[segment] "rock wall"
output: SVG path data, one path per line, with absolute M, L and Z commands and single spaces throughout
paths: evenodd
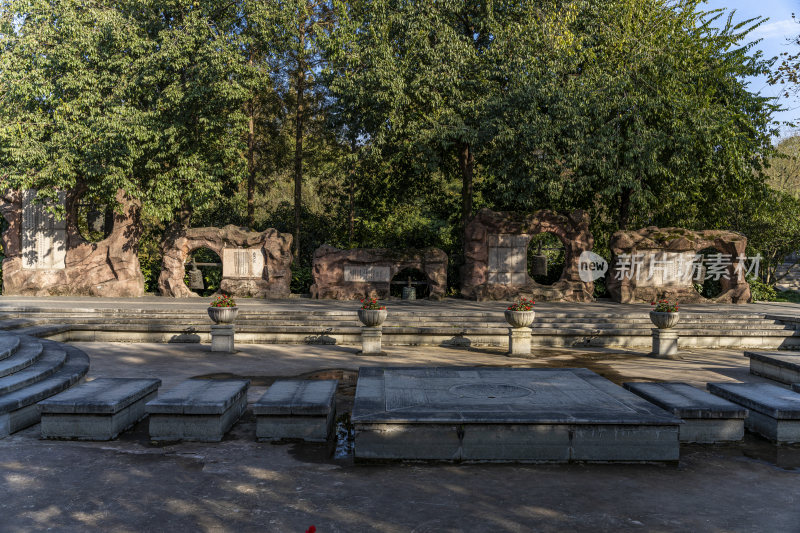
M 613 300 L 623 303 L 642 302 L 648 303 L 661 298 L 687 303 L 711 301 L 721 303 L 747 303 L 750 299 L 750 288 L 744 277 L 745 268 L 739 263 L 745 254 L 747 239 L 744 235 L 734 232 L 717 230 L 694 231 L 681 228 L 668 228 L 648 227 L 637 231 L 618 231 L 611 237 L 610 248 L 614 257 L 606 279 L 606 286 Z M 693 288 L 694 278 L 691 265 L 697 253 L 711 247 L 730 259 L 730 264 L 725 270 L 728 279 L 720 278 L 722 293 L 712 300 L 705 299 Z
M 2 237 L 6 256 L 3 262 L 3 293 L 7 295 L 50 296 L 68 295 L 73 296 L 134 297 L 143 296 L 144 280 L 138 261 L 138 243 L 141 232 L 140 215 L 140 204 L 128 198 L 120 191 L 117 196 L 122 211 L 114 214 L 114 225 L 109 237 L 99 242 L 89 242 L 79 233 L 77 221 L 77 204 L 81 196 L 78 191 L 71 191 L 65 195 L 66 216 L 64 221 L 51 224 L 49 230 L 59 235 L 58 239 L 51 238 L 38 243 L 42 255 L 55 253 L 58 257 L 57 261 L 43 265 L 30 257 L 25 257 L 23 240 L 36 241 L 41 235 L 33 238 L 29 235 L 36 230 L 23 226 L 24 194 L 18 191 L 7 191 L 0 196 L 0 211 L 9 224 Z M 50 244 L 49 249 L 41 247 Z
M 582 281 L 579 272 L 579 256 L 585 251 L 590 251 L 593 246 L 593 237 L 589 229 L 589 216 L 585 211 L 577 210 L 564 216 L 544 209 L 531 214 L 507 212 L 497 212 L 483 208 L 471 219 L 466 228 L 465 263 L 462 273 L 462 293 L 465 297 L 480 300 L 507 300 L 522 296 L 544 301 L 593 302 L 594 283 Z M 544 232 L 554 233 L 564 245 L 565 263 L 561 278 L 550 286 L 538 284 L 528 275 L 527 260 L 527 250 L 532 236 Z
M 315 250 L 313 261 L 313 275 L 314 283 L 311 288 L 311 297 L 347 300 L 366 298 L 387 298 L 390 294 L 390 283 L 392 278 L 403 269 L 412 268 L 423 272 L 428 278 L 431 299 L 440 299 L 445 296 L 447 285 L 447 267 L 448 257 L 442 250 L 435 248 L 416 250 L 362 249 L 341 250 L 324 244 Z
M 289 297 L 290 291 L 292 254 L 291 250 L 292 236 L 273 229 L 257 232 L 227 224 L 224 228 L 209 227 L 184 229 L 169 235 L 164 243 L 162 269 L 159 279 L 159 288 L 162 295 L 178 297 L 199 296 L 189 289 L 184 282 L 186 260 L 191 252 L 205 246 L 219 255 L 223 262 L 223 276 L 219 291 L 242 297 L 279 298 Z

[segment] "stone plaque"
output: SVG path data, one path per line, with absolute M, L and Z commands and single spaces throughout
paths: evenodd
M 488 277 L 489 283 L 518 286 L 524 286 L 527 282 L 527 252 L 530 236 L 525 234 L 518 235 L 506 234 L 493 234 L 488 236 Z
M 349 282 L 367 283 L 370 282 L 382 282 L 387 283 L 391 281 L 391 274 L 389 266 L 361 265 L 344 265 L 344 281 Z
M 26 190 L 23 195 L 22 226 L 22 269 L 41 269 L 52 270 L 65 268 L 66 244 L 66 220 L 56 220 L 56 217 L 46 210 L 46 206 L 35 202 L 36 190 Z M 59 201 L 63 206 L 65 197 L 62 192 L 59 196 Z
M 684 252 L 646 251 L 639 252 L 639 256 L 634 258 L 635 269 L 634 274 L 637 287 L 668 287 L 672 288 L 687 287 L 692 287 L 693 277 L 696 272 L 694 264 L 695 252 Z
M 223 274 L 223 278 L 262 278 L 265 263 L 264 256 L 260 248 L 225 248 L 222 250 Z

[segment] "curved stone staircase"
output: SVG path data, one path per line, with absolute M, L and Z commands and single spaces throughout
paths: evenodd
M 39 421 L 40 416 L 37 407 L 38 402 L 63 391 L 82 380 L 89 370 L 89 358 L 84 352 L 76 348 L 58 342 L 5 332 L 0 332 L 0 439 Z

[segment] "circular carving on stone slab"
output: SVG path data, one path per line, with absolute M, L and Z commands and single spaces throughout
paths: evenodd
M 447 391 L 452 395 L 460 397 L 493 399 L 496 398 L 517 398 L 527 396 L 534 392 L 527 388 L 519 386 L 506 384 L 489 384 L 483 383 L 481 384 L 466 384 L 453 386 Z

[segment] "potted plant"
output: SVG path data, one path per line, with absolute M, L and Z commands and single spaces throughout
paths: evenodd
M 217 324 L 230 324 L 234 322 L 238 314 L 238 308 L 233 298 L 226 294 L 223 294 L 218 296 L 213 300 L 208 308 L 209 317 Z
M 379 304 L 377 299 L 372 298 L 361 299 L 362 306 L 358 311 L 358 318 L 366 327 L 376 327 L 381 325 L 387 317 L 386 307 Z
M 650 302 L 654 309 L 649 313 L 652 323 L 659 329 L 668 329 L 674 327 L 678 322 L 680 317 L 679 312 L 679 306 L 677 302 L 673 303 L 665 299 L 663 299 L 656 302 Z
M 535 302 L 522 297 L 521 297 L 506 309 L 504 314 L 506 321 L 514 328 L 528 327 L 533 323 L 535 316 L 533 309 Z

